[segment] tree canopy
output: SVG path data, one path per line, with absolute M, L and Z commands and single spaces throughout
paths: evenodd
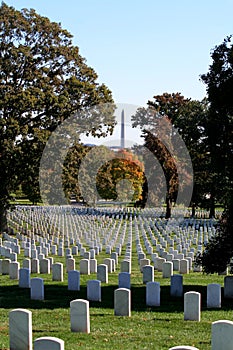
M 229 36 L 219 45 L 215 47 L 211 54 L 212 62 L 207 73 L 201 76 L 207 87 L 208 98 L 210 106 L 206 125 L 210 158 L 210 171 L 212 179 L 210 190 L 211 196 L 215 201 L 216 197 L 221 202 L 225 209 L 216 235 L 210 239 L 203 253 L 197 257 L 197 263 L 201 264 L 205 273 L 223 272 L 233 257 L 233 238 L 232 234 L 233 216 L 233 101 L 232 97 L 233 85 L 233 49 L 232 36 Z
M 211 168 L 214 179 L 212 182 L 212 198 L 216 197 L 225 206 L 227 206 L 227 201 L 232 197 L 233 181 L 233 101 L 232 97 L 233 85 L 233 45 L 232 36 L 228 36 L 223 42 L 223 43 L 215 47 L 211 54 L 212 62 L 207 73 L 202 75 L 201 78 L 207 87 L 208 99 L 210 105 L 206 123 L 207 135 L 211 160 Z
M 158 163 L 154 163 L 148 177 L 154 178 L 152 182 L 161 184 L 156 187 L 157 196 L 161 196 L 162 185 L 165 180 L 166 186 L 166 216 L 168 219 L 171 215 L 171 205 L 176 202 L 178 193 L 182 192 L 183 203 L 189 206 L 189 202 L 185 203 L 185 197 L 191 199 L 194 206 L 200 203 L 208 192 L 206 187 L 200 185 L 204 183 L 204 177 L 206 157 L 204 152 L 205 146 L 204 122 L 207 108 L 207 103 L 204 99 L 202 102 L 187 99 L 179 93 L 165 93 L 161 95 L 156 95 L 152 101 L 148 100 L 148 108 L 139 108 L 133 118 L 134 126 L 140 126 L 143 130 L 145 142 L 144 146 L 152 152 L 147 155 L 151 158 L 154 155 L 158 160 L 163 172 L 158 172 Z M 194 189 L 192 197 L 190 197 L 190 191 L 192 191 L 192 185 L 194 175 Z
M 18 11 L 2 2 L 0 9 L 0 153 L 0 227 L 4 230 L 5 222 L 4 214 L 9 204 L 10 194 L 23 179 L 38 173 L 40 157 L 50 134 L 55 130 L 57 126 L 70 116 L 85 108 L 108 102 L 113 102 L 110 90 L 103 84 L 97 84 L 97 73 L 85 63 L 85 59 L 80 55 L 78 47 L 72 44 L 72 35 L 58 24 L 51 21 L 47 18 L 39 15 L 32 9 L 24 9 Z M 98 127 L 91 128 L 92 123 L 85 122 L 87 132 L 100 135 L 112 130 L 113 118 L 95 114 L 95 123 Z M 104 124 L 108 126 L 104 129 L 100 129 Z
M 97 190 L 101 198 L 114 200 L 126 202 L 136 201 L 141 199 L 142 193 L 142 187 L 144 180 L 144 167 L 142 162 L 140 162 L 137 156 L 131 152 L 124 149 L 117 152 L 113 159 L 103 165 L 99 170 L 97 174 L 96 181 Z

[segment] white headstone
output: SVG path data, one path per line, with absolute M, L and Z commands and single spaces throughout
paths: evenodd
M 36 274 L 40 273 L 40 263 L 39 259 L 32 259 L 31 262 L 31 273 L 36 273 Z
M 10 258 L 11 262 L 16 262 L 17 260 L 17 253 L 14 252 L 10 254 Z
M 36 249 L 35 249 L 31 251 L 31 258 L 36 259 L 38 258 L 38 253 Z
M 44 300 L 44 282 L 42 278 L 32 278 L 31 281 L 31 285 L 30 296 L 32 300 Z
M 174 259 L 172 260 L 173 266 L 173 271 L 180 271 L 180 260 L 178 259 Z
M 97 273 L 97 260 L 93 258 L 91 258 L 90 261 L 90 273 L 92 274 L 93 273 Z
M 140 259 L 139 261 L 140 267 L 140 271 L 143 272 L 144 265 L 145 266 L 150 265 L 150 259 L 143 258 L 145 259 Z
M 103 264 L 101 264 L 97 266 L 97 280 L 98 280 L 104 283 L 108 283 L 108 269 L 107 265 Z
M 50 260 L 46 258 L 45 259 L 41 259 L 40 262 L 40 273 L 43 274 L 50 274 Z
M 63 350 L 65 349 L 64 345 L 64 341 L 58 338 L 54 337 L 39 337 L 41 338 L 37 338 L 34 342 L 34 350 Z
M 73 270 L 75 270 L 75 259 L 73 258 L 68 258 L 66 261 L 66 270 L 67 272 Z
M 176 274 L 176 275 L 171 276 L 170 293 L 171 296 L 178 297 L 182 297 L 183 295 L 183 276 L 181 275 Z
M 87 283 L 87 299 L 91 301 L 101 301 L 101 282 L 98 280 L 89 280 Z
M 73 332 L 91 333 L 90 332 L 90 325 L 89 306 L 89 302 L 86 300 L 81 299 L 77 299 L 70 302 L 70 310 L 71 330 Z
M 201 294 L 197 292 L 191 291 L 184 294 L 184 320 L 197 321 L 199 322 L 201 318 Z
M 24 309 L 15 309 L 9 312 L 9 328 L 10 348 L 12 350 L 32 350 L 32 312 L 28 310 Z
M 125 288 L 130 289 L 131 287 L 130 277 L 131 277 L 130 273 L 126 272 L 121 272 L 120 274 L 119 272 L 118 279 L 118 288 Z
M 39 253 L 41 254 L 38 254 L 38 259 L 40 260 L 45 259 L 45 255 L 43 253 Z
M 162 258 L 157 258 L 156 261 L 156 263 L 158 271 L 162 272 L 163 270 L 163 263 L 166 262 L 166 259 Z
M 65 256 L 67 256 L 71 255 L 71 248 L 66 248 L 65 251 Z
M 207 308 L 221 308 L 221 286 L 222 285 L 213 283 L 207 285 Z
M 63 264 L 61 263 L 56 263 L 52 265 L 52 280 L 55 281 L 63 281 Z
M 103 264 L 107 265 L 108 269 L 108 273 L 112 273 L 113 272 L 112 259 L 110 258 L 105 258 L 103 262 Z
M 31 257 L 31 248 L 25 248 L 24 251 L 24 256 L 27 257 Z
M 111 254 L 111 258 L 115 260 L 115 264 L 118 265 L 118 256 L 117 252 L 112 252 Z
M 90 275 L 90 263 L 89 259 L 81 259 L 80 262 L 80 274 L 89 275 Z
M 162 272 L 163 278 L 171 278 L 171 277 L 173 274 L 173 263 L 170 261 L 165 262 L 163 263 L 163 267 L 161 268 L 163 268 Z
M 181 346 L 177 346 L 170 348 L 168 349 L 170 350 L 200 350 L 197 348 L 192 346 L 188 346 L 180 345 Z
M 131 316 L 131 292 L 129 289 L 123 288 L 119 288 L 114 291 L 114 312 L 115 316 Z
M 27 258 L 23 260 L 23 268 L 29 268 L 27 269 L 31 270 L 31 259 L 27 259 Z
M 78 254 L 78 246 L 73 246 L 72 249 L 72 255 L 77 256 Z
M 123 260 L 121 263 L 121 272 L 126 272 L 131 273 L 131 262 L 128 260 Z
M 88 259 L 89 261 L 90 257 L 90 252 L 84 252 L 83 257 L 84 259 Z
M 95 259 L 95 249 L 90 249 L 90 259 Z
M 52 245 L 51 247 L 51 251 L 52 255 L 57 255 L 57 245 Z
M 224 277 L 224 297 L 227 298 L 231 298 L 229 299 L 233 298 L 233 276 L 228 276 Z
M 13 279 L 18 280 L 19 278 L 19 272 L 20 266 L 19 262 L 11 262 L 9 266 L 9 275 L 10 279 Z
M 64 248 L 62 247 L 58 247 L 58 256 L 62 257 L 63 255 L 64 257 Z
M 22 268 L 20 269 L 19 270 L 19 287 L 22 288 L 30 288 L 30 270 L 26 268 Z
M 219 320 L 212 323 L 211 340 L 211 350 L 232 350 L 233 346 L 232 347 L 233 341 L 233 322 L 229 320 Z
M 2 275 L 9 275 L 9 268 L 11 261 L 10 259 L 3 259 L 2 262 Z
M 148 282 L 146 285 L 146 305 L 151 306 L 160 306 L 160 283 L 158 282 Z
M 180 262 L 180 273 L 183 274 L 188 274 L 189 272 L 189 264 L 188 260 L 184 259 L 181 259 Z
M 154 267 L 150 265 L 144 265 L 142 270 L 143 274 L 143 283 L 146 284 L 148 282 L 153 282 L 154 280 Z
M 72 270 L 68 272 L 68 290 L 77 291 L 81 290 L 80 289 L 80 272 L 75 270 Z

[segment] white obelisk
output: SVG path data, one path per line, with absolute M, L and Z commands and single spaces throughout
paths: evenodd
M 124 110 L 123 108 L 121 115 L 121 149 L 124 149 L 125 147 L 125 119 Z

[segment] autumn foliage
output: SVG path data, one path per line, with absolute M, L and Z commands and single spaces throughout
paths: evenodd
M 114 159 L 106 163 L 99 169 L 96 180 L 97 190 L 101 198 L 114 200 L 125 201 L 135 201 L 141 199 L 142 193 L 142 187 L 144 180 L 144 167 L 142 162 L 138 158 L 138 157 L 128 150 L 122 149 L 117 152 Z

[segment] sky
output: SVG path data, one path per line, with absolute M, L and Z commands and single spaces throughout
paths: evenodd
M 81 55 L 86 58 L 87 64 L 95 69 L 98 75 L 98 83 L 105 83 L 112 92 L 115 103 L 145 106 L 148 100 L 153 100 L 153 96 L 167 92 L 180 92 L 184 97 L 200 100 L 206 96 L 206 87 L 200 80 L 200 75 L 206 73 L 211 62 L 210 54 L 212 49 L 223 41 L 225 37 L 233 33 L 233 0 L 168 0 L 164 1 L 153 0 L 19 0 L 4 0 L 5 3 L 18 9 L 25 8 L 34 8 L 39 14 L 47 17 L 52 21 L 58 22 L 73 35 L 73 44 L 79 47 Z

